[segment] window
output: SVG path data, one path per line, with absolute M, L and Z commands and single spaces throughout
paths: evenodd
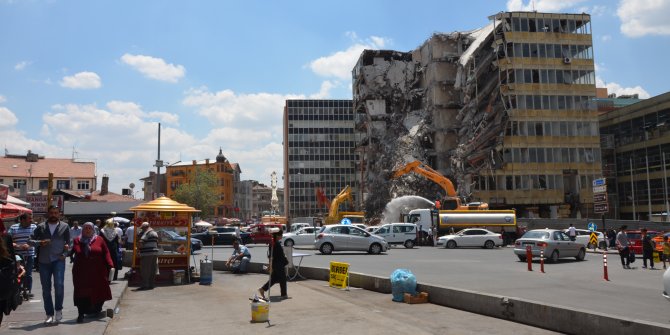
M 42 190 L 48 189 L 48 180 L 39 180 L 39 189 Z
M 17 189 L 21 188 L 22 185 L 26 185 L 26 183 L 27 183 L 25 179 L 13 179 L 13 184 L 12 184 L 15 189 Z
M 81 181 L 77 181 L 77 190 L 89 190 L 90 188 L 89 181 L 85 181 L 79 180 Z
M 56 185 L 56 189 L 70 189 L 70 181 L 68 180 L 57 180 Z

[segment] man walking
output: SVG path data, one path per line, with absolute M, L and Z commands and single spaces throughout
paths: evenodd
M 36 225 L 32 223 L 32 215 L 29 213 L 24 213 L 19 218 L 19 223 L 13 225 L 9 228 L 8 233 L 12 238 L 13 246 L 15 251 L 23 260 L 26 271 L 24 279 L 25 281 L 25 286 L 29 291 L 28 296 L 32 298 L 33 297 L 32 290 L 33 277 L 32 277 L 35 255 L 35 247 L 30 244 L 30 239 L 36 227 Z
M 68 225 L 64 222 L 60 221 L 60 211 L 58 207 L 54 206 L 48 208 L 48 216 L 47 221 L 38 225 L 33 232 L 33 243 L 40 244 L 40 253 L 38 259 L 39 266 L 40 280 L 42 287 L 42 295 L 46 315 L 45 324 L 57 324 L 62 318 L 62 313 L 64 294 L 64 282 L 65 260 L 69 250 L 70 237 Z M 51 291 L 52 277 L 55 294 L 55 303 L 52 299 Z
M 572 223 L 571 225 L 570 223 L 568 230 L 568 235 L 571 241 L 575 241 L 576 239 L 576 230 Z
M 647 269 L 647 260 L 649 260 L 650 268 L 651 270 L 655 270 L 653 257 L 653 253 L 655 248 L 655 242 L 653 241 L 651 236 L 649 236 L 646 227 L 641 230 L 641 239 L 643 255 L 643 268 Z
M 140 233 L 138 234 L 138 238 L 140 258 L 140 273 L 142 282 L 141 286 L 136 290 L 149 290 L 154 288 L 155 284 L 155 277 L 158 269 L 157 260 L 159 255 L 158 242 L 158 234 L 150 226 L 149 222 L 142 222 L 140 229 Z
M 620 257 L 622 265 L 624 269 L 631 269 L 630 264 L 629 255 L 630 251 L 629 247 L 629 243 L 626 232 L 627 226 L 623 225 L 620 229 L 616 236 L 616 246 L 619 252 Z

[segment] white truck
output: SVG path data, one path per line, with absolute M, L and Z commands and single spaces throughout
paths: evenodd
M 454 232 L 465 228 L 476 227 L 485 228 L 494 231 L 499 231 L 501 227 L 506 229 L 509 227 L 508 231 L 512 232 L 516 231 L 517 226 L 515 210 L 446 210 L 435 212 L 430 209 L 415 209 L 410 211 L 407 217 L 407 222 L 416 224 L 423 230 L 427 227 L 435 227 L 439 235 L 447 234 L 453 228 Z
M 416 243 L 418 225 L 411 223 L 392 223 L 388 224 L 384 224 L 374 231 L 374 234 L 384 238 L 389 245 L 403 245 L 407 248 L 413 248 Z M 430 226 L 422 227 L 422 231 L 426 234 L 430 235 Z

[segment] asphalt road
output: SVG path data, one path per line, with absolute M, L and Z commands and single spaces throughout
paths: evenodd
M 447 249 L 430 247 L 418 247 L 411 249 L 395 247 L 380 256 L 364 253 L 335 253 L 331 255 L 322 255 L 313 250 L 299 250 L 312 255 L 303 259 L 302 266 L 328 268 L 331 261 L 350 263 L 350 271 L 388 277 L 395 269 L 406 268 L 414 273 L 419 283 L 430 284 L 520 298 L 585 310 L 666 324 L 670 324 L 669 303 L 661 296 L 663 271 L 641 269 L 641 258 L 633 264 L 634 270 L 623 270 L 618 254 L 608 254 L 610 282 L 603 279 L 603 263 L 601 254 L 588 253 L 585 260 L 581 262 L 571 259 L 563 259 L 555 264 L 545 264 L 545 273 L 541 273 L 539 261 L 533 262 L 533 272 L 527 271 L 527 263 L 518 261 L 511 248 L 480 249 L 476 248 Z M 266 260 L 266 246 L 250 245 L 253 263 Z M 214 260 L 226 260 L 231 252 L 231 247 L 214 247 Z M 211 248 L 206 246 L 196 257 L 196 261 L 205 255 L 212 259 Z

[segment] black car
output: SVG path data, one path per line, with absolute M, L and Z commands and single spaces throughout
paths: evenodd
M 234 240 L 242 237 L 237 227 L 213 227 L 205 232 L 195 233 L 191 234 L 192 238 L 200 239 L 206 245 L 232 245 Z M 243 242 L 244 245 L 244 239 Z
M 179 245 L 183 244 L 187 237 L 182 236 L 175 232 L 170 230 L 158 230 L 159 239 L 159 243 L 163 248 L 164 251 L 170 251 L 175 252 Z M 201 250 L 203 244 L 201 240 L 196 238 L 191 237 L 191 251 Z

